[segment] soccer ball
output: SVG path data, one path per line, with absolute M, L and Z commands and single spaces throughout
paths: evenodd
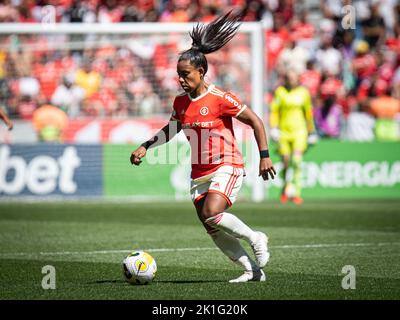
M 123 272 L 125 279 L 131 284 L 147 284 L 151 282 L 154 278 L 156 274 L 157 268 L 156 262 L 152 256 L 146 252 L 142 251 L 134 251 L 127 256 L 122 262 Z

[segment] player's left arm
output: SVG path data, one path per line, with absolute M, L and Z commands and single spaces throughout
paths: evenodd
M 313 113 L 313 109 L 311 96 L 308 90 L 304 89 L 305 100 L 304 107 L 304 113 L 306 121 L 308 134 L 308 143 L 311 145 L 315 144 L 318 140 L 318 137 L 315 130 L 315 126 Z
M 306 89 L 304 89 L 304 113 L 307 125 L 307 129 L 309 134 L 311 134 L 315 132 L 314 118 L 313 113 L 313 108 L 311 98 L 311 96 L 308 90 Z
M 267 138 L 263 122 L 250 108 L 246 107 L 243 111 L 238 114 L 236 118 L 240 121 L 248 125 L 253 129 L 255 137 L 260 153 L 259 176 L 262 176 L 264 180 L 268 180 L 270 176 L 273 180 L 276 174 L 276 171 L 271 160 L 269 155 Z

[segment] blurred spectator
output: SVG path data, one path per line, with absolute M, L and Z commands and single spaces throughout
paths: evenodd
M 338 98 L 344 97 L 345 93 L 343 83 L 340 79 L 334 75 L 327 73 L 329 74 L 325 74 L 320 89 L 320 94 L 323 99 L 327 98 L 333 95 Z
M 285 73 L 288 70 L 293 70 L 298 74 L 302 74 L 306 69 L 306 64 L 310 57 L 310 52 L 306 49 L 300 46 L 296 42 L 296 40 L 291 37 L 290 38 L 285 49 L 284 48 L 279 56 L 277 64 L 278 72 L 281 74 Z
M 336 22 L 332 19 L 324 18 L 319 23 L 319 38 L 333 39 L 337 31 L 337 26 Z
M 326 18 L 339 21 L 338 20 L 340 19 L 341 15 L 342 5 L 343 7 L 342 1 L 334 0 L 321 0 L 320 2 L 320 6 L 323 16 Z
M 27 1 L 24 1 L 20 4 L 19 9 L 19 14 L 20 14 L 19 18 L 19 22 L 24 23 L 34 23 L 35 21 L 35 20 L 32 15 L 29 5 Z
M 343 117 L 342 108 L 339 104 L 337 104 L 335 95 L 330 95 L 323 100 L 322 104 L 315 109 L 314 113 L 316 125 L 316 129 L 319 136 L 324 137 L 335 138 L 339 138 L 341 133 L 342 117 Z
M 314 60 L 309 60 L 307 63 L 307 69 L 302 73 L 300 77 L 300 81 L 301 85 L 305 86 L 309 90 L 312 97 L 316 97 L 319 91 L 322 79 L 321 72 L 316 68 L 316 64 Z
M 21 46 L 20 47 L 20 42 L 24 40 L 23 38 L 19 37 L 15 37 L 12 40 L 16 45 L 15 51 L 13 47 L 9 56 L 12 64 L 12 68 L 15 75 L 19 77 L 30 76 L 32 75 L 32 65 L 34 58 L 31 51 L 27 50 L 23 50 Z
M 378 68 L 377 73 L 379 78 L 386 82 L 389 86 L 393 78 L 396 66 L 397 60 L 396 62 L 397 57 L 396 54 L 391 51 L 387 50 L 385 51 L 378 51 L 377 54 L 378 64 Z
M 352 62 L 352 66 L 353 72 L 356 78 L 355 81 L 356 90 L 363 80 L 365 80 L 372 76 L 376 71 L 377 67 L 377 63 L 376 59 L 373 54 L 369 53 L 369 44 L 363 40 L 359 40 L 354 43 L 355 49 L 356 54 Z
M 213 20 L 218 17 L 218 14 L 222 12 L 221 4 L 222 6 L 222 4 L 220 0 L 216 1 L 210 0 L 200 0 L 199 3 L 199 8 L 198 8 L 202 22 L 209 22 Z
M 354 33 L 351 29 L 349 30 L 344 30 L 342 34 L 341 35 L 340 43 L 339 44 L 340 52 L 342 56 L 344 61 L 350 61 L 354 58 L 355 52 L 353 44 L 354 38 Z
M 263 2 L 259 0 L 250 0 L 248 1 L 236 1 L 236 6 L 238 11 L 240 10 L 244 12 L 243 16 L 242 21 L 247 22 L 254 21 L 258 21 L 262 18 L 262 14 L 265 8 L 265 6 Z
M 36 102 L 32 97 L 28 96 L 22 96 L 18 101 L 17 107 L 16 111 L 20 119 L 28 120 L 32 120 L 33 114 L 37 107 L 37 103 Z
M 384 41 L 385 29 L 385 25 L 384 21 L 379 12 L 379 2 L 377 2 L 370 5 L 370 17 L 364 21 L 363 20 L 362 27 L 363 33 L 366 40 L 370 47 L 380 46 Z
M 321 47 L 317 50 L 316 55 L 316 59 L 323 73 L 327 73 L 331 75 L 337 76 L 341 72 L 342 58 L 340 51 L 333 47 L 332 38 L 329 36 L 325 36 L 321 38 Z
M 43 55 L 42 59 L 36 62 L 33 67 L 33 74 L 38 81 L 40 82 L 41 94 L 45 100 L 49 102 L 57 86 L 61 79 L 62 73 L 62 66 L 60 61 L 55 56 L 53 52 L 49 51 L 47 54 Z
M 380 0 L 379 11 L 380 15 L 384 20 L 387 35 L 389 36 L 393 36 L 396 22 L 396 13 L 395 9 L 397 4 L 399 4 L 400 3 L 396 0 Z
M 103 81 L 100 89 L 92 94 L 89 99 L 86 100 L 84 106 L 84 111 L 87 115 L 96 117 L 101 116 L 112 116 L 118 109 L 118 103 L 116 93 L 116 83 L 111 79 L 107 79 Z
M 297 40 L 299 45 L 309 50 L 313 50 L 315 40 L 314 39 L 316 30 L 315 26 L 308 21 L 308 14 L 306 10 L 302 10 L 298 16 L 294 16 L 291 22 L 290 26 L 291 32 L 290 32 L 292 37 Z
M 0 23 L 3 22 L 17 22 L 19 19 L 19 13 L 17 9 L 12 3 L 12 1 L 8 0 L 2 0 L 0 4 Z
M 399 125 L 396 120 L 396 116 L 400 111 L 400 100 L 393 97 L 391 95 L 390 89 L 387 89 L 383 95 L 378 96 L 370 101 L 370 106 L 372 114 L 377 118 L 376 123 L 375 131 L 377 140 L 384 141 L 397 141 L 400 139 L 399 132 Z
M 289 39 L 289 33 L 284 25 L 283 18 L 280 14 L 274 14 L 273 17 L 273 27 L 269 30 L 265 30 L 265 40 L 267 59 L 266 57 L 267 63 L 267 69 L 270 74 L 277 62 L 279 56 L 282 50 L 286 47 L 286 43 Z
M 86 98 L 90 98 L 94 93 L 98 92 L 102 79 L 101 74 L 93 69 L 91 63 L 88 59 L 85 59 L 82 64 L 82 68 L 78 69 L 75 75 L 75 83 L 79 86 L 84 89 Z
M 32 123 L 38 135 L 39 140 L 45 142 L 62 142 L 62 135 L 68 124 L 68 118 L 65 112 L 55 106 L 47 104 L 40 107 L 33 113 Z
M 23 77 L 19 79 L 18 84 L 18 95 L 22 96 L 26 96 L 33 97 L 38 95 L 40 91 L 40 84 L 38 80 L 36 78 L 32 77 Z
M 73 0 L 72 3 L 71 7 L 67 9 L 64 13 L 63 21 L 66 22 L 76 23 L 89 22 L 95 22 L 93 16 L 93 12 L 90 10 L 85 2 L 76 0 Z
M 377 74 L 374 74 L 372 78 L 370 78 L 363 80 L 359 87 L 359 89 L 357 95 L 358 103 L 361 105 L 368 105 L 371 98 L 374 98 L 380 96 L 385 95 L 385 93 L 388 89 L 388 84 L 383 80 L 379 78 Z
M 272 29 L 274 25 L 273 18 L 276 15 L 275 12 L 279 4 L 279 0 L 263 0 L 264 6 L 264 11 L 262 12 L 261 21 L 265 29 Z
M 64 75 L 62 82 L 56 89 L 51 98 L 51 103 L 64 111 L 68 114 L 69 118 L 77 118 L 80 114 L 81 108 L 81 104 L 85 96 L 85 91 L 80 87 L 74 84 L 74 79 L 72 75 Z
M 97 16 L 98 22 L 103 23 L 111 23 L 120 22 L 123 12 L 122 8 L 118 4 L 117 0 L 105 0 L 98 8 L 98 12 Z
M 290 22 L 294 15 L 295 11 L 294 4 L 295 6 L 295 0 L 279 0 L 277 8 L 275 12 L 282 15 L 285 24 L 287 24 Z
M 160 22 L 189 22 L 195 15 L 198 9 L 196 4 L 189 0 L 170 0 L 166 2 L 166 7 L 160 16 Z
M 121 22 L 139 22 L 143 20 L 143 12 L 139 11 L 135 5 L 128 5 L 124 10 L 121 16 Z

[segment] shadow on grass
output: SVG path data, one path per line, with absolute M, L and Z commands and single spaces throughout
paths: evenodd
M 103 284 L 120 283 L 126 283 L 126 281 L 124 280 L 120 280 L 122 279 L 114 280 L 108 279 L 106 280 L 99 280 L 95 281 L 87 282 L 87 284 Z
M 154 282 L 161 283 L 170 283 L 181 284 L 190 283 L 188 284 L 197 283 L 216 283 L 227 282 L 227 280 L 159 280 Z
M 227 282 L 227 280 L 155 280 L 154 283 L 166 283 L 181 284 L 206 283 L 216 283 Z M 111 280 L 99 280 L 86 283 L 89 284 L 103 284 L 122 283 L 127 283 L 125 282 L 127 281 L 118 279 L 119 280 L 113 280 L 109 279 Z

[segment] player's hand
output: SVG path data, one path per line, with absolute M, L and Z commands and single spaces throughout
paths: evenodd
M 141 146 L 133 152 L 132 153 L 130 157 L 130 161 L 132 165 L 133 164 L 137 166 L 142 162 L 141 159 L 142 158 L 146 155 L 147 149 L 142 146 Z
M 11 131 L 13 128 L 13 124 L 11 121 L 7 123 L 8 130 Z
M 313 145 L 317 143 L 319 139 L 318 140 L 318 135 L 316 133 L 313 133 L 309 134 L 307 141 L 309 145 Z
M 280 130 L 277 128 L 272 128 L 270 131 L 270 136 L 273 141 L 276 142 L 279 140 L 280 136 Z
M 259 176 L 262 176 L 263 180 L 269 180 L 269 176 L 273 180 L 276 174 L 276 171 L 270 158 L 262 158 L 261 160 L 260 158 Z

